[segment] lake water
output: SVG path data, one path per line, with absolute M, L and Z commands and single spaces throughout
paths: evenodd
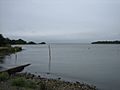
M 24 50 L 15 54 L 13 54 L 4 58 L 4 63 L 3 61 L 0 65 L 6 67 L 28 63 L 31 63 L 31 65 L 26 68 L 25 68 L 23 72 L 28 72 L 36 74 L 39 74 L 45 77 L 53 78 L 57 78 L 60 77 L 64 80 L 75 81 L 86 82 L 86 83 L 95 85 L 101 90 L 120 90 L 120 45 L 106 45 L 78 44 L 51 44 L 51 51 L 52 59 L 49 65 L 48 48 L 48 46 L 46 45 L 19 45 L 22 46 Z M 45 74 L 48 72 L 50 72 L 50 74 Z

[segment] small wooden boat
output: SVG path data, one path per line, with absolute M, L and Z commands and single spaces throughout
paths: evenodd
M 7 72 L 9 75 L 14 74 L 18 72 L 20 72 L 26 67 L 32 64 L 25 64 L 23 65 L 22 65 L 10 68 L 2 70 L 1 72 L 0 70 L 0 73 L 5 72 Z

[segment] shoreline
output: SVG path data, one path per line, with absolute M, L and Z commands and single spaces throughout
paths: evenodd
M 10 47 L 0 47 L 0 58 L 3 58 L 7 55 L 13 54 L 14 53 L 19 52 L 23 50 L 22 47 L 18 47 L 18 46 L 13 47 L 9 46 Z
M 37 75 L 29 73 L 16 73 L 16 74 L 9 76 L 9 78 L 5 81 L 0 81 L 0 86 L 1 90 L 7 90 L 5 89 L 9 88 L 9 90 L 17 90 L 18 87 L 19 89 L 19 90 L 99 90 L 95 87 L 97 86 L 90 85 L 85 83 L 77 82 L 79 81 L 74 82 L 64 81 L 66 80 L 61 80 L 61 78 L 55 79 L 42 77 L 39 75 Z M 27 89 L 26 88 L 26 86 L 22 85 L 24 86 L 20 86 L 19 83 L 21 82 L 16 82 L 19 84 L 13 85 L 12 84 L 12 80 L 18 79 L 20 79 L 18 78 L 23 79 L 23 83 L 25 81 L 27 82 L 25 83 L 26 85 L 28 81 L 30 81 L 35 84 L 34 88 L 27 87 Z

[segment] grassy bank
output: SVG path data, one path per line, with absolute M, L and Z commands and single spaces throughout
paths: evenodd
M 22 50 L 22 48 L 20 47 L 14 47 L 8 46 L 10 47 L 0 47 L 0 56 L 5 55 L 6 55 L 18 52 Z
M 37 76 L 33 74 L 27 73 L 20 73 L 13 75 L 10 76 L 6 73 L 1 73 L 0 76 L 0 90 L 97 90 L 95 86 L 91 86 L 87 84 L 78 82 L 69 82 L 61 80 L 59 79 L 61 78 L 56 79 L 52 79 L 42 78 L 41 76 Z

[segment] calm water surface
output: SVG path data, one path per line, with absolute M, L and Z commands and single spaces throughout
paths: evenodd
M 27 63 L 31 63 L 31 65 L 29 67 L 25 68 L 23 72 L 28 72 L 32 73 L 39 74 L 45 77 L 56 78 L 60 77 L 65 80 L 74 81 L 78 81 L 85 82 L 87 83 L 96 85 L 100 90 L 120 90 L 120 45 L 100 45 L 82 44 L 51 44 L 52 59 L 50 63 L 50 68 L 49 66 L 48 47 L 47 45 L 20 45 L 22 46 L 24 50 L 21 52 L 16 53 L 18 54 L 13 54 L 4 58 L 4 63 L 3 61 L 0 65 L 4 67 L 8 67 Z M 51 74 L 47 75 L 46 73 L 49 72 L 49 68 Z

